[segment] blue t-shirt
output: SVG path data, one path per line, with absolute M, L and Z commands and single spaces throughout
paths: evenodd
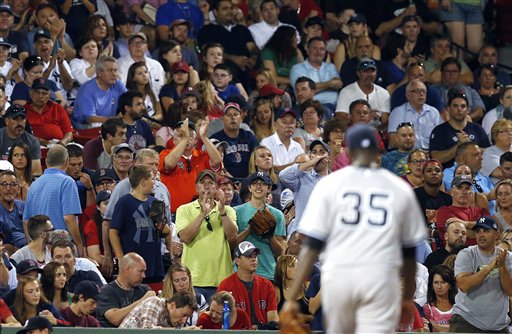
M 27 244 L 23 228 L 23 214 L 25 202 L 20 200 L 14 199 L 14 207 L 12 211 L 7 210 L 3 205 L 0 205 L 0 228 L 1 232 L 5 235 L 4 243 L 12 244 L 17 248 L 23 247 Z
M 126 92 L 126 88 L 120 80 L 117 80 L 115 84 L 106 91 L 100 88 L 97 83 L 95 78 L 93 78 L 80 87 L 77 94 L 71 119 L 75 129 L 82 129 L 87 122 L 88 118 L 92 116 L 114 117 L 116 114 L 119 96 L 125 92 Z
M 185 3 L 177 3 L 173 0 L 169 0 L 168 3 L 162 5 L 158 8 L 155 21 L 157 26 L 161 25 L 168 26 L 174 21 L 178 19 L 183 19 L 192 23 L 192 29 L 189 30 L 189 36 L 195 38 L 200 30 L 204 23 L 204 17 L 200 9 L 189 1 Z
M 234 178 L 242 179 L 248 176 L 248 165 L 251 154 L 255 147 L 259 145 L 259 142 L 251 132 L 240 129 L 239 134 L 236 138 L 231 138 L 225 134 L 224 129 L 212 135 L 211 137 L 228 143 L 228 147 L 225 152 L 223 162 L 225 167 Z
M 175 101 L 178 101 L 179 99 L 179 95 L 174 86 L 170 84 L 165 84 L 161 89 L 159 93 L 159 98 L 161 101 L 163 97 L 167 97 L 171 98 Z
M 397 175 L 400 176 L 407 174 L 407 159 L 410 152 L 402 152 L 398 150 L 394 150 L 385 154 L 382 158 L 381 167 L 387 169 Z
M 110 228 L 118 230 L 122 249 L 124 253 L 135 252 L 144 258 L 146 262 L 146 280 L 161 279 L 164 277 L 164 272 L 161 253 L 161 243 L 159 234 L 156 230 L 152 221 L 148 216 L 150 205 L 156 199 L 150 195 L 146 201 L 140 201 L 129 193 L 120 198 L 115 206 L 111 222 Z
M 224 91 L 219 91 L 219 90 L 216 86 L 215 88 L 217 92 L 219 97 L 224 101 L 226 101 L 228 97 L 229 97 L 236 94 L 236 95 L 240 95 L 240 92 L 237 86 L 233 84 L 228 84 L 228 85 Z
M 320 272 L 312 277 L 308 288 L 305 296 L 310 299 L 316 296 L 320 291 Z M 314 315 L 313 321 L 311 327 L 312 330 L 317 331 L 324 331 L 323 324 L 323 318 L 322 307 L 320 306 Z
M 152 131 L 149 125 L 145 121 L 141 120 L 137 120 L 133 126 L 126 124 L 127 126 L 126 138 L 127 138 L 126 142 L 137 151 L 143 148 L 147 148 L 148 146 L 155 145 L 155 139 L 153 135 Z

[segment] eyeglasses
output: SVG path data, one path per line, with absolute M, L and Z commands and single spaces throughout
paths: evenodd
M 205 216 L 204 220 L 206 221 L 206 226 L 209 231 L 213 231 L 213 228 L 210 221 L 210 216 L 208 215 L 209 216 Z
M 414 124 L 411 122 L 401 122 L 403 123 L 399 123 L 397 127 L 397 130 L 403 127 L 408 126 L 413 128 L 414 130 Z
M 11 113 L 26 113 L 26 110 L 24 106 L 23 105 L 15 104 L 8 108 L 8 111 Z
M 503 130 L 498 131 L 498 133 L 502 134 L 500 133 L 512 134 L 512 129 L 505 129 Z
M 428 161 L 425 159 L 414 159 L 410 161 L 412 164 L 424 164 Z
M 427 93 L 426 89 L 422 89 L 418 88 L 419 89 L 415 89 L 408 91 L 419 95 L 426 95 Z
M 133 160 L 133 156 L 120 156 L 116 155 L 115 158 L 115 159 L 123 161 L 129 161 Z
M 2 182 L 1 181 L 0 186 L 4 187 L 8 187 L 15 188 L 19 187 L 19 184 L 15 182 L 9 182 L 11 183 L 6 182 Z

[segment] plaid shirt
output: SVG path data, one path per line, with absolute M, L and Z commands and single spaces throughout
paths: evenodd
M 158 297 L 150 297 L 136 307 L 128 314 L 118 328 L 142 328 L 171 327 L 171 324 L 168 311 L 166 305 L 166 300 Z

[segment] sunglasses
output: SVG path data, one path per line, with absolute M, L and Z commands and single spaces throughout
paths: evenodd
M 472 182 L 473 186 L 476 188 L 479 193 L 483 193 L 483 188 L 478 184 L 477 184 L 476 180 L 473 179 Z
M 403 127 L 408 126 L 413 128 L 414 130 L 414 124 L 411 122 L 401 122 L 403 123 L 399 123 L 397 127 L 397 130 Z
M 206 226 L 209 231 L 213 231 L 213 228 L 211 224 L 210 218 L 209 214 L 207 217 L 206 215 L 204 219 L 206 222 Z

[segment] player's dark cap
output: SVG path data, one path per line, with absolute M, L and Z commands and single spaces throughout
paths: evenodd
M 32 271 L 36 271 L 41 274 L 43 270 L 41 269 L 36 261 L 32 259 L 27 259 L 19 262 L 17 266 L 16 265 L 16 270 L 17 274 L 21 275 L 25 275 Z
M 213 171 L 208 169 L 203 169 L 198 175 L 196 179 L 196 184 L 206 177 L 210 177 L 213 181 L 217 182 L 217 177 Z
M 332 151 L 328 144 L 327 144 L 321 140 L 315 140 L 310 144 L 309 148 L 310 152 L 315 146 L 319 145 L 323 146 L 325 150 L 330 154 L 328 155 L 332 155 Z
M 464 184 L 469 184 L 471 187 L 472 183 L 472 179 L 470 177 L 462 176 L 457 176 L 453 178 L 452 183 L 452 187 L 458 187 Z
M 267 185 L 272 187 L 272 189 L 273 191 L 276 187 L 276 185 L 272 183 L 272 181 L 270 177 L 267 173 L 263 172 L 255 172 L 249 176 L 249 184 L 251 184 L 257 180 L 261 180 Z
M 78 296 L 81 295 L 83 296 L 84 300 L 90 299 L 91 298 L 96 300 L 97 299 L 100 292 L 98 285 L 91 281 L 84 280 L 86 281 L 82 281 L 77 284 L 74 290 L 74 294 Z
M 376 136 L 376 130 L 368 125 L 362 124 L 356 124 L 348 129 L 346 133 L 346 137 L 348 144 L 348 148 L 351 150 L 373 150 L 378 151 L 378 142 Z
M 315 16 L 308 18 L 304 25 L 305 28 L 307 28 L 311 26 L 318 25 L 323 29 L 324 25 L 323 21 L 320 17 L 316 16 Z
M 281 118 L 282 118 L 287 115 L 291 115 L 296 119 L 297 119 L 297 115 L 295 111 L 293 109 L 287 108 L 280 108 L 274 112 L 274 121 L 276 121 Z
M 46 318 L 42 316 L 36 316 L 29 319 L 25 327 L 24 328 L 17 331 L 16 334 L 25 334 L 32 331 L 39 330 L 47 329 L 51 331 L 53 331 L 53 327 L 49 320 Z
M 234 252 L 235 257 L 246 256 L 250 256 L 255 252 L 257 252 L 257 254 L 260 254 L 260 249 L 254 246 L 251 242 L 247 241 L 242 241 L 236 248 Z
M 364 15 L 356 13 L 355 15 L 351 16 L 347 24 L 356 23 L 361 23 L 366 24 L 367 22 L 366 17 Z
M 473 227 L 472 230 L 477 231 L 475 230 L 482 229 L 489 230 L 491 229 L 498 230 L 498 227 L 496 222 L 493 218 L 486 216 L 484 216 L 479 219 Z
M 96 204 L 98 205 L 102 202 L 110 199 L 111 195 L 111 191 L 109 190 L 101 190 L 96 196 Z

